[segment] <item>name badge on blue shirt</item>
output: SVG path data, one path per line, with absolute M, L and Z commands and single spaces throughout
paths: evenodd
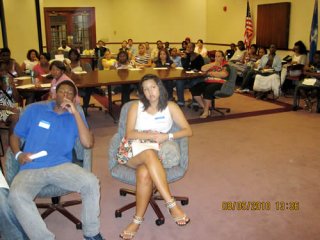
M 50 128 L 50 123 L 46 121 L 42 120 L 41 120 L 38 125 L 38 126 L 43 128 L 48 129 Z

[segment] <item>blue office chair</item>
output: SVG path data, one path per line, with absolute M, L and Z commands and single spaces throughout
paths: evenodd
M 112 177 L 124 183 L 134 186 L 136 185 L 136 175 L 135 170 L 131 168 L 124 165 L 119 164 L 116 157 L 117 151 L 120 144 L 121 139 L 124 137 L 126 129 L 126 123 L 128 111 L 129 108 L 134 101 L 132 101 L 127 103 L 122 107 L 120 115 L 118 131 L 112 138 L 110 142 L 109 151 L 109 170 L 111 173 Z M 179 144 L 180 150 L 180 164 L 174 167 L 166 169 L 167 179 L 168 183 L 172 183 L 182 178 L 185 174 L 187 170 L 188 166 L 188 138 L 183 138 L 174 140 Z M 159 195 L 157 189 L 154 189 L 153 195 L 150 197 L 149 203 L 155 212 L 158 217 L 155 222 L 158 226 L 163 224 L 166 221 L 156 201 L 157 200 L 163 200 Z M 119 209 L 115 210 L 115 217 L 121 217 L 123 212 L 136 206 L 136 202 L 132 202 Z M 120 196 L 126 196 L 126 194 L 135 195 L 135 192 L 136 191 L 124 188 L 120 188 Z M 174 196 L 175 200 L 180 201 L 182 205 L 187 205 L 189 201 L 188 197 L 184 197 Z M 174 132 L 177 128 L 176 124 L 171 131 Z
M 221 98 L 231 97 L 233 95 L 236 83 L 237 76 L 237 72 L 235 68 L 231 66 L 229 66 L 230 68 L 230 73 L 229 80 L 225 82 L 222 86 L 220 90 L 219 90 L 214 93 L 214 97 L 212 100 L 212 107 L 210 108 L 211 112 L 212 115 L 214 111 L 218 113 L 223 116 L 225 115 L 224 111 L 226 111 L 228 113 L 232 110 L 229 108 L 219 108 L 215 106 L 215 100 Z
M 82 225 L 81 221 L 68 211 L 65 207 L 81 204 L 82 200 L 74 200 L 62 202 L 60 200 L 61 196 L 63 196 L 71 193 L 71 192 L 55 186 L 53 185 L 49 185 L 41 189 L 37 197 L 42 198 L 51 198 L 51 203 L 36 203 L 37 207 L 46 209 L 41 215 L 44 220 L 49 215 L 56 210 L 62 214 L 76 225 L 76 229 L 82 229 Z M 77 139 L 73 151 L 73 163 L 77 164 L 81 166 L 91 172 L 92 166 L 92 153 L 91 149 L 87 149 L 82 146 L 79 139 Z M 10 147 L 6 151 L 6 160 L 5 164 L 6 172 L 6 180 L 10 186 L 15 176 L 19 170 L 19 163 L 16 159 Z M 83 113 L 81 105 L 77 105 L 78 111 Z M 40 102 L 36 104 L 41 104 Z

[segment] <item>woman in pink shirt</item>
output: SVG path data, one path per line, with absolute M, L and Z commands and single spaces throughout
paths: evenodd
M 35 73 L 36 78 L 38 76 L 50 73 L 50 68 L 49 70 L 50 63 L 49 65 L 50 58 L 50 54 L 46 53 L 41 53 L 39 56 L 39 63 L 35 66 L 34 66 L 33 70 Z
M 57 60 L 52 62 L 49 69 L 50 69 L 51 74 L 53 77 L 53 79 L 51 83 L 50 93 L 50 97 L 53 99 L 57 98 L 56 97 L 56 86 L 61 82 L 67 80 L 73 82 L 65 73 L 67 69 L 63 62 Z

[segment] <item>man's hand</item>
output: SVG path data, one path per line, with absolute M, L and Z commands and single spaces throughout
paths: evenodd
M 62 103 L 61 102 L 61 107 L 65 109 L 71 113 L 72 114 L 74 114 L 78 111 L 77 110 L 73 102 L 70 100 L 66 98 L 65 97 Z
M 32 160 L 28 157 L 32 155 L 31 153 L 23 153 L 25 152 L 22 153 L 19 155 L 17 160 L 18 160 L 21 165 L 23 165 L 29 162 L 32 162 Z

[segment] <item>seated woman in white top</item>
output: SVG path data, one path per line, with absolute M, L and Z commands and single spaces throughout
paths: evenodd
M 33 69 L 39 62 L 39 53 L 34 49 L 30 49 L 27 53 L 27 59 L 22 62 L 21 69 L 24 71 L 28 71 L 26 72 L 33 70 Z
M 297 41 L 294 45 L 293 51 L 294 51 L 291 62 L 284 65 L 283 65 L 281 73 L 281 85 L 283 84 L 285 80 L 288 73 L 287 70 L 288 67 L 294 65 L 298 64 L 302 65 L 306 65 L 307 63 L 307 50 L 305 44 L 301 41 Z M 302 72 L 302 70 L 293 70 L 289 72 L 290 77 L 291 76 L 299 76 Z
M 143 77 L 139 85 L 139 91 L 140 101 L 132 104 L 128 112 L 126 130 L 126 139 L 132 139 L 151 140 L 160 144 L 168 140 L 192 136 L 192 131 L 181 110 L 174 102 L 168 101 L 167 93 L 160 79 L 156 75 L 148 74 Z M 190 220 L 178 205 L 177 205 L 170 192 L 166 177 L 165 171 L 156 151 L 152 149 L 148 149 L 139 153 L 123 163 L 132 168 L 136 169 L 137 184 L 136 191 L 136 200 L 137 202 L 135 214 L 133 220 L 119 236 L 123 239 L 133 239 L 134 236 L 143 220 L 154 186 L 154 184 L 165 201 L 168 208 L 177 225 L 182 226 L 188 224 Z M 179 126 L 181 130 L 171 133 L 169 132 L 174 121 Z
M 208 57 L 207 56 L 207 50 L 203 45 L 203 40 L 201 39 L 200 38 L 197 42 L 196 46 L 194 51 L 199 54 L 204 58 Z
M 80 60 L 81 56 L 79 52 L 75 49 L 71 49 L 69 52 L 68 57 L 70 60 L 70 62 L 64 61 L 65 65 L 66 63 L 67 71 L 70 71 L 74 73 L 83 71 Z
M 256 76 L 254 81 L 253 90 L 258 94 L 256 95 L 257 99 L 262 99 L 267 97 L 267 94 L 269 90 L 273 91 L 274 96 L 277 97 L 279 96 L 280 81 L 280 77 L 279 74 L 281 70 L 282 65 L 280 57 L 276 54 L 276 46 L 273 44 L 271 44 L 269 50 L 269 54 L 267 54 L 262 57 L 258 68 L 259 68 L 260 71 Z

